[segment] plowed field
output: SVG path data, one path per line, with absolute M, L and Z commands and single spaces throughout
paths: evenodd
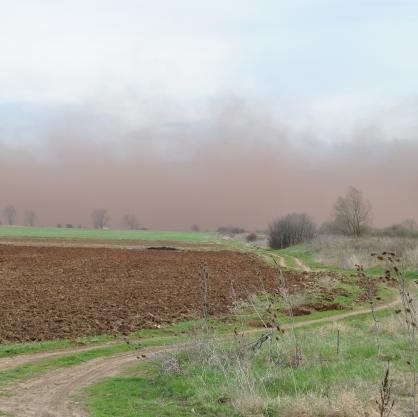
M 40 247 L 0 245 L 0 342 L 30 341 L 118 332 L 127 332 L 144 328 L 152 328 L 164 323 L 168 323 L 198 315 L 203 301 L 199 275 L 202 265 L 207 265 L 209 272 L 209 309 L 211 314 L 227 312 L 233 303 L 231 286 L 238 297 L 244 297 L 263 288 L 270 290 L 277 288 L 277 272 L 267 267 L 254 255 L 225 251 L 130 250 L 125 249 L 74 247 Z M 287 273 L 289 284 L 292 288 L 305 287 L 316 280 L 315 274 Z

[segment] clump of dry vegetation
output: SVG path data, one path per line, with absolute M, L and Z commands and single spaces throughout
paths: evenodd
M 382 236 L 366 236 L 359 239 L 341 235 L 318 235 L 314 240 L 307 245 L 308 249 L 313 253 L 314 258 L 317 262 L 342 268 L 354 268 L 356 264 L 360 264 L 367 268 L 373 267 L 379 265 L 375 257 L 370 257 L 370 253 L 396 252 L 401 260 L 401 266 L 406 269 L 418 267 L 418 239 Z

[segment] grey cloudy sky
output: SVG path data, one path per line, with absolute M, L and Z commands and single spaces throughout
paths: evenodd
M 20 103 L 29 106 L 32 117 L 38 121 L 64 104 L 79 107 L 93 106 L 101 111 L 121 117 L 127 122 L 138 120 L 138 106 L 142 112 L 171 114 L 166 121 L 186 122 L 203 117 L 208 105 L 225 96 L 233 96 L 255 103 L 295 125 L 315 127 L 326 140 L 352 128 L 366 118 L 384 119 L 392 136 L 409 136 L 416 126 L 418 86 L 418 2 L 414 0 L 158 0 L 151 1 L 134 0 L 0 0 L 0 115 L 9 133 L 16 122 L 7 117 Z

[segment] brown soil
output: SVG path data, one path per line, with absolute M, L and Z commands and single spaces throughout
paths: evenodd
M 250 294 L 264 289 L 271 291 L 277 288 L 277 272 L 266 266 L 255 255 L 225 251 L 205 251 L 135 250 L 108 248 L 19 246 L 11 245 L 0 245 L 0 342 L 32 341 L 120 332 L 125 333 L 139 329 L 157 327 L 162 324 L 196 316 L 201 311 L 202 297 L 199 272 L 202 265 L 208 265 L 210 278 L 209 307 L 211 314 L 227 313 L 233 302 L 231 286 L 238 297 L 245 298 Z M 319 275 L 286 272 L 287 280 L 291 291 L 315 287 L 319 279 Z
M 325 311 L 340 310 L 344 310 L 345 308 L 339 304 L 335 303 L 311 303 L 309 304 L 303 304 L 296 306 L 290 311 L 289 309 L 285 308 L 278 310 L 282 313 L 290 316 L 292 312 L 293 316 L 299 316 L 308 315 L 316 311 L 322 312 Z

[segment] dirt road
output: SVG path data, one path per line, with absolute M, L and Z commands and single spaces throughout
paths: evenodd
M 62 357 L 69 354 L 92 350 L 95 349 L 108 347 L 118 342 L 116 340 L 115 342 L 95 343 L 89 344 L 89 345 L 63 349 L 58 349 L 53 351 L 36 353 L 22 354 L 17 355 L 0 359 L 0 372 L 23 365 L 45 359 L 50 359 Z
M 299 258 L 295 257 L 291 257 L 295 263 L 297 267 L 297 269 L 299 269 L 305 272 L 311 272 L 311 268 L 304 264 Z
M 131 365 L 138 361 L 138 350 L 128 353 L 120 354 L 113 357 L 100 358 L 68 368 L 60 368 L 49 371 L 27 381 L 12 385 L 1 391 L 0 400 L 0 410 L 7 415 L 18 417 L 80 417 L 88 415 L 76 402 L 71 401 L 72 396 L 85 387 L 103 379 L 118 374 L 127 366 Z M 175 347 L 141 349 L 141 354 L 151 356 L 174 349 Z
M 87 412 L 76 402 L 72 400 L 82 389 L 107 377 L 114 376 L 121 373 L 129 366 L 138 361 L 138 355 L 146 355 L 145 360 L 151 358 L 157 354 L 176 349 L 180 346 L 161 347 L 147 348 L 110 357 L 96 359 L 68 368 L 59 368 L 40 374 L 29 380 L 8 386 L 0 391 L 0 412 L 16 417 L 87 417 Z M 358 310 L 316 320 L 311 320 L 297 323 L 296 327 L 302 327 L 318 323 L 324 323 L 333 322 L 367 313 L 370 310 Z M 379 306 L 377 310 L 389 309 L 399 304 L 399 299 L 385 305 Z M 36 354 L 31 357 L 35 361 L 40 358 L 40 354 Z M 255 329 L 246 333 L 254 333 L 261 329 Z M 69 351 L 53 352 L 58 355 Z M 30 359 L 31 355 L 26 355 L 25 361 Z M 290 324 L 282 327 L 289 328 Z

